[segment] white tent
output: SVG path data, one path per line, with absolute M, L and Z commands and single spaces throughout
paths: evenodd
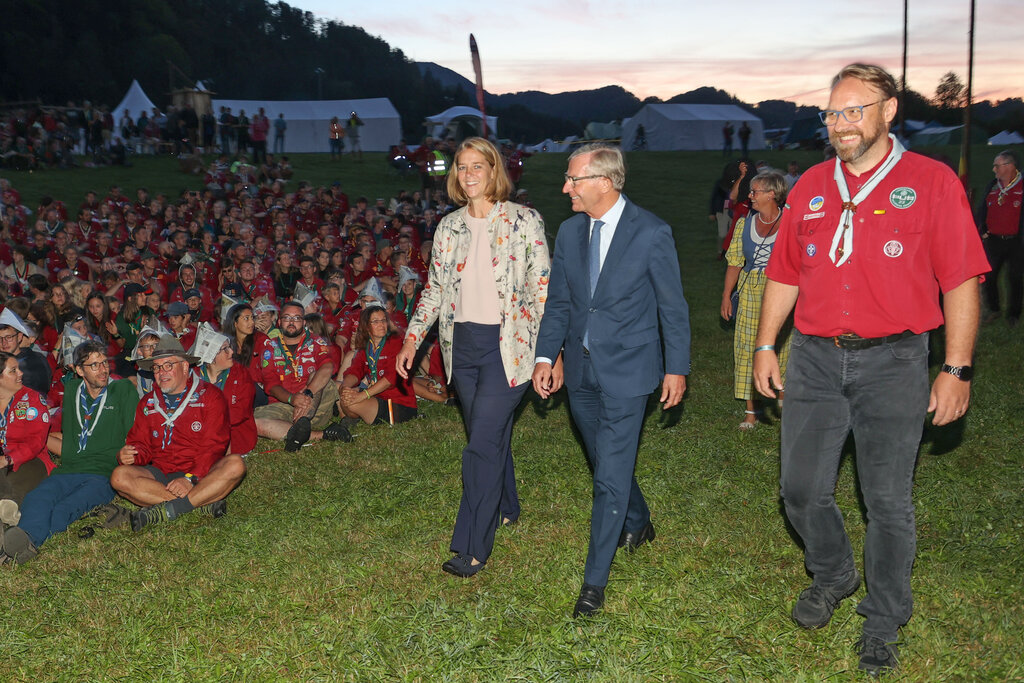
M 143 90 L 137 80 L 133 80 L 127 92 L 122 100 L 112 113 L 115 126 L 119 126 L 121 120 L 126 110 L 133 121 L 137 120 L 143 110 L 150 116 L 155 105 L 148 97 Z
M 427 128 L 427 135 L 431 137 L 442 138 L 446 137 L 450 134 L 454 135 L 460 121 L 468 120 L 475 129 L 479 130 L 483 116 L 480 110 L 466 106 L 454 106 L 439 114 L 427 117 L 424 122 Z M 497 129 L 497 116 L 487 116 L 488 137 L 496 137 Z
M 525 150 L 531 154 L 540 153 L 563 153 L 569 150 L 574 142 L 578 141 L 578 136 L 573 135 L 568 137 L 561 141 L 554 141 L 548 138 L 541 142 L 534 145 L 526 146 Z
M 749 150 L 765 149 L 764 127 L 762 121 L 756 116 L 735 105 L 677 104 L 647 104 L 622 126 L 622 149 L 633 149 L 637 128 L 643 126 L 648 149 L 655 151 L 678 150 L 721 150 L 723 146 L 723 127 L 730 121 L 734 127 L 733 147 L 735 151 L 741 148 L 738 135 L 741 124 L 745 121 L 752 131 L 749 141 Z
M 219 120 L 221 106 L 229 107 L 236 117 L 242 109 L 250 118 L 262 107 L 272 123 L 282 112 L 287 125 L 285 136 L 285 153 L 329 153 L 329 131 L 330 119 L 335 116 L 344 124 L 354 110 L 364 124 L 360 129 L 360 146 L 365 151 L 386 151 L 402 139 L 400 116 L 388 98 L 373 98 L 372 99 L 342 100 L 286 101 L 212 99 L 213 113 Z M 268 147 L 273 143 L 273 124 L 268 139 Z
M 1024 143 L 1024 138 L 1018 133 L 1005 130 L 988 139 L 988 145 L 1007 145 L 1020 144 Z

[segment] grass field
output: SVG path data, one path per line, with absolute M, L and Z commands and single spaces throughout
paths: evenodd
M 261 440 L 244 484 L 229 497 L 229 514 L 222 519 L 188 518 L 141 532 L 101 530 L 85 541 L 77 533 L 84 521 L 48 543 L 35 563 L 0 571 L 0 680 L 598 681 L 854 680 L 861 621 L 854 608 L 864 589 L 842 604 L 830 626 L 816 633 L 799 630 L 788 617 L 792 600 L 807 583 L 800 550 L 788 531 L 778 497 L 778 423 L 739 433 L 742 405 L 732 399 L 731 337 L 717 325 L 722 275 L 705 203 L 723 160 L 715 153 L 631 153 L 628 196 L 674 225 L 693 328 L 693 369 L 684 406 L 664 417 L 652 407 L 642 438 L 637 475 L 647 494 L 659 537 L 634 555 L 616 558 L 604 612 L 589 621 L 569 617 L 582 577 L 589 521 L 590 477 L 566 410 L 564 391 L 544 403 L 531 393 L 522 406 L 513 441 L 524 516 L 516 526 L 500 530 L 488 569 L 469 582 L 440 572 L 459 498 L 459 456 L 464 440 L 459 413 L 442 405 L 424 408 L 425 418 L 394 428 L 360 428 L 352 444 L 318 445 L 287 455 Z M 915 615 L 904 631 L 902 675 L 907 681 L 1024 679 L 1024 561 L 1024 478 L 1018 417 L 1022 396 L 1022 333 L 1001 321 L 983 328 L 978 346 L 973 406 L 964 420 L 947 428 L 927 428 L 917 472 L 918 557 L 914 575 Z M 46 192 L 76 205 L 87 188 L 103 191 L 112 183 L 174 193 L 190 185 L 171 159 L 142 159 L 133 169 L 89 169 L 8 175 L 31 206 Z M 389 196 L 404 184 L 385 172 L 382 156 L 368 154 L 363 164 L 296 155 L 297 178 L 323 183 L 339 179 L 349 195 Z M 559 193 L 565 158 L 551 155 L 530 158 L 524 181 L 553 234 L 570 209 Z M 856 549 L 861 547 L 864 523 L 855 486 L 852 445 L 836 489 Z M 990 178 L 991 148 L 974 151 L 975 186 Z M 812 154 L 764 154 L 777 166 L 794 157 L 807 166 Z

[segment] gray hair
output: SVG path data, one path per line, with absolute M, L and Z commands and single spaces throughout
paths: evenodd
M 592 155 L 586 166 L 588 174 L 606 177 L 611 181 L 614 189 L 621 192 L 624 186 L 626 175 L 624 158 L 620 148 L 604 143 L 589 143 L 578 148 L 570 155 L 569 160 L 586 155 Z
M 757 173 L 750 181 L 751 186 L 756 182 L 763 185 L 765 191 L 770 191 L 774 193 L 774 199 L 780 207 L 784 205 L 788 191 L 788 187 L 784 177 L 780 172 L 774 169 L 767 169 Z

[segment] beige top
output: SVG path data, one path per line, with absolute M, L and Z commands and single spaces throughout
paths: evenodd
M 468 322 L 491 325 L 500 325 L 500 305 L 494 277 L 494 270 L 488 232 L 489 218 L 474 218 L 467 211 L 465 215 L 466 224 L 471 234 L 470 245 L 462 275 L 462 283 L 455 313 L 455 322 Z

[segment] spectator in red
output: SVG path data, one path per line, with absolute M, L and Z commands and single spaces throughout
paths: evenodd
M 234 345 L 229 337 L 206 328 L 201 335 L 206 346 L 203 350 L 193 349 L 193 353 L 202 353 L 197 370 L 200 377 L 220 389 L 227 401 L 231 435 L 228 453 L 244 457 L 253 450 L 257 442 L 257 430 L 254 415 L 255 384 L 245 365 L 234 360 Z
M 42 481 L 54 467 L 46 447 L 47 436 L 49 431 L 49 413 L 43 395 L 22 383 L 23 374 L 16 356 L 6 352 L 0 352 L 0 441 L 3 445 L 3 453 L 0 457 L 0 521 L 8 525 L 16 525 L 20 519 L 19 507 L 25 495 Z
M 252 260 L 246 260 L 237 266 L 239 282 L 242 292 L 243 302 L 250 303 L 264 297 L 273 302 L 276 301 L 276 294 L 272 282 L 263 276 Z
M 251 132 L 251 141 L 253 156 L 253 164 L 258 166 L 266 161 L 266 142 L 270 124 L 268 117 L 266 116 L 264 108 L 261 107 L 253 117 L 250 128 Z
M 167 308 L 167 316 L 168 326 L 171 332 L 179 341 L 184 349 L 191 349 L 196 342 L 197 329 L 195 325 L 191 324 L 191 313 L 187 305 L 181 301 L 174 301 Z
M 416 397 L 410 382 L 398 376 L 396 370 L 396 358 L 402 347 L 402 335 L 397 331 L 386 310 L 378 305 L 373 305 L 363 309 L 354 341 L 356 352 L 351 364 L 345 371 L 342 382 L 341 407 L 347 419 L 341 423 L 355 423 L 360 420 L 367 424 L 384 423 L 392 425 L 415 418 L 417 414 Z
M 247 368 L 254 383 L 262 383 L 261 356 L 267 342 L 267 335 L 256 329 L 253 308 L 249 303 L 241 303 L 231 307 L 225 317 L 222 332 L 231 340 L 236 362 Z
M 308 289 L 319 295 L 324 286 L 324 282 L 317 275 L 316 261 L 313 257 L 307 256 L 300 257 L 299 269 L 301 276 L 296 284 L 300 283 Z

